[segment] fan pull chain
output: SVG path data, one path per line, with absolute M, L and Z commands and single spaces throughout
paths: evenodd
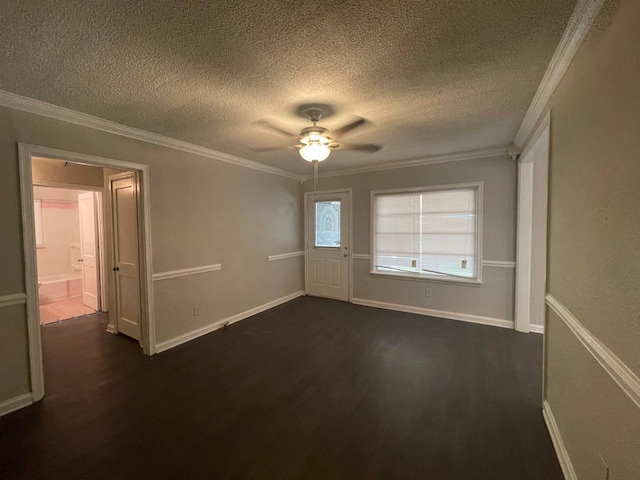
M 314 177 L 314 192 L 317 191 L 318 183 L 318 168 L 319 162 L 317 161 L 313 161 Z

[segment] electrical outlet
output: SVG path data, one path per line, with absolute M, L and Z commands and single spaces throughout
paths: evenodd
M 425 291 L 425 297 L 431 297 L 432 295 L 432 290 L 430 288 L 426 288 Z
M 193 316 L 199 316 L 200 314 L 200 310 L 199 306 L 193 306 Z

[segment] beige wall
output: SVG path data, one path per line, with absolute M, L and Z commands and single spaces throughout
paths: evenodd
M 370 254 L 370 194 L 371 190 L 438 185 L 484 181 L 483 242 L 483 259 L 497 261 L 515 261 L 515 240 L 517 164 L 507 157 L 492 158 L 453 162 L 348 175 L 320 178 L 318 190 L 353 188 L 353 216 L 354 244 L 351 253 Z M 420 281 L 374 277 L 369 274 L 370 260 L 353 259 L 353 279 L 354 297 L 368 300 L 489 317 L 504 320 L 513 321 L 515 270 L 484 266 L 483 271 L 483 286 L 457 285 Z M 313 180 L 305 182 L 305 191 L 313 191 Z M 425 288 L 431 289 L 432 297 L 425 297 Z
M 48 184 L 52 183 L 59 184 L 66 184 L 78 186 L 99 187 L 103 187 L 103 179 L 102 168 L 85 165 L 63 162 L 58 160 L 45 158 L 33 158 L 32 163 L 32 176 L 34 184 Z
M 268 255 L 302 250 L 301 186 L 294 180 L 70 124 L 0 107 L 0 200 L 3 213 L 0 217 L 0 266 L 0 296 L 24 292 L 17 142 L 21 142 L 149 165 L 154 273 L 218 263 L 223 266 L 221 271 L 154 282 L 157 341 L 161 342 L 303 289 L 302 261 L 300 257 L 273 262 L 266 261 Z M 26 319 L 23 306 L 0 307 L 0 403 L 28 391 Z M 192 317 L 192 304 L 201 306 L 201 316 Z
M 551 126 L 548 291 L 569 310 L 586 329 L 635 373 L 640 376 L 640 169 L 640 10 L 638 0 L 608 1 L 551 101 Z M 546 396 L 578 476 L 582 480 L 600 480 L 604 478 L 599 458 L 600 454 L 611 467 L 611 480 L 637 478 L 640 471 L 640 409 L 624 393 L 555 314 L 549 314 L 546 341 Z

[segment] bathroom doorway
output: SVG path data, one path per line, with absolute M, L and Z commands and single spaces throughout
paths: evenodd
M 145 355 L 155 354 L 155 330 L 153 310 L 152 261 L 150 226 L 149 169 L 147 165 L 19 143 L 20 185 L 23 235 L 29 347 L 29 364 L 32 401 L 37 402 L 44 397 L 42 331 L 66 331 L 72 326 L 77 332 L 88 322 L 99 330 L 119 334 L 117 342 L 131 342 L 132 332 L 121 328 L 121 323 L 133 319 L 139 328 L 134 337 Z M 39 306 L 36 224 L 34 185 L 42 187 L 65 188 L 82 192 L 103 192 L 103 201 L 96 195 L 98 222 L 104 232 L 96 243 L 103 246 L 101 253 L 97 254 L 100 301 L 98 308 L 109 310 L 108 314 L 97 313 L 77 320 L 41 326 Z M 134 307 L 130 304 L 133 297 L 138 304 Z M 83 194 L 78 193 L 79 205 Z M 135 249 L 135 255 L 128 254 Z
M 41 325 L 45 325 L 87 315 L 106 310 L 106 303 L 104 296 L 102 273 L 103 259 L 102 194 L 98 191 L 73 189 L 62 187 L 43 186 L 35 182 L 33 187 L 39 307 Z

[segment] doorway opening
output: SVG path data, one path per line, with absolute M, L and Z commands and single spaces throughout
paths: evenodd
M 155 354 L 155 332 L 153 318 L 153 301 L 150 232 L 148 166 L 31 145 L 19 144 L 20 171 L 29 347 L 30 355 L 31 387 L 34 402 L 45 396 L 42 359 L 41 329 L 54 322 L 98 312 L 109 312 L 106 331 L 131 337 L 138 341 L 145 355 Z M 104 322 L 106 315 L 96 315 L 100 322 Z
M 55 187 L 40 186 L 34 180 L 33 194 L 34 198 L 34 221 L 37 255 L 39 314 L 40 324 L 45 325 L 107 310 L 101 278 L 102 267 L 103 235 L 101 204 L 102 200 L 102 192 Z
M 534 133 L 519 159 L 518 166 L 518 198 L 516 292 L 515 299 L 515 329 L 521 332 L 544 333 L 546 317 L 546 307 L 547 237 L 547 221 L 549 177 L 550 125 L 551 119 L 549 111 Z

